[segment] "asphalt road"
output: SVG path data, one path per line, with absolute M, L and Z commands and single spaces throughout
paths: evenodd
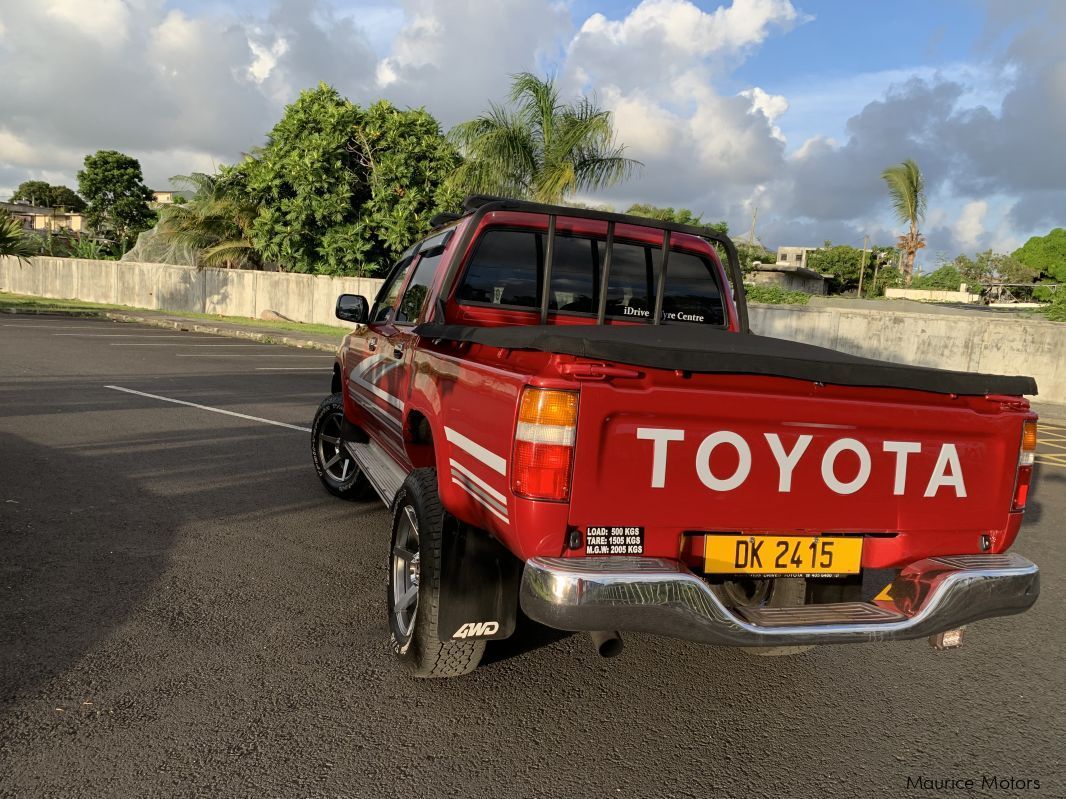
M 629 636 L 622 657 L 601 661 L 583 636 L 552 636 L 526 625 L 517 638 L 491 646 L 485 666 L 457 681 L 415 681 L 399 670 L 388 651 L 384 603 L 388 518 L 380 505 L 346 503 L 325 494 L 312 471 L 307 432 L 107 388 L 111 385 L 305 428 L 329 387 L 329 355 L 85 319 L 0 316 L 0 797 L 227 797 L 612 796 L 1065 796 L 1064 523 L 1066 519 L 1066 466 L 1043 460 L 1018 549 L 1043 567 L 1043 596 L 1029 614 L 978 623 L 960 651 L 935 652 L 923 643 L 826 647 L 797 658 L 761 658 L 654 637 Z M 907 790 L 907 777 L 977 779 L 977 790 Z M 1039 780 L 1039 789 L 979 789 L 982 776 Z

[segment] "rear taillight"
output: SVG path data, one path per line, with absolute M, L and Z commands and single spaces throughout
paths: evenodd
M 1024 421 L 1014 494 L 1012 505 L 1012 511 L 1021 511 L 1025 509 L 1028 494 L 1031 483 L 1033 467 L 1037 445 L 1037 423 L 1033 421 Z
M 521 397 L 512 464 L 512 489 L 517 494 L 531 499 L 565 500 L 569 497 L 578 406 L 578 392 L 550 389 L 525 388 Z

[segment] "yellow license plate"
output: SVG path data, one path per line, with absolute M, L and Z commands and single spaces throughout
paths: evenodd
M 705 572 L 709 574 L 734 574 L 776 576 L 816 576 L 854 574 L 861 571 L 862 537 L 808 537 L 751 535 L 710 535 L 705 537 Z

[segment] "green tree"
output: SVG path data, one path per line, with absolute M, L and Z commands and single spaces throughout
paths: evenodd
M 60 185 L 53 186 L 44 181 L 36 180 L 29 180 L 20 184 L 12 196 L 12 202 L 25 202 L 37 207 L 62 208 L 77 212 L 84 210 L 85 204 L 81 197 L 68 187 Z
M 757 244 L 749 244 L 744 241 L 734 241 L 738 253 L 738 257 L 743 272 L 748 273 L 754 270 L 754 264 L 757 262 L 763 264 L 772 264 L 776 262 L 776 255 Z M 724 253 L 720 251 L 719 254 L 724 259 Z
M 36 207 L 50 207 L 52 186 L 46 182 L 39 180 L 29 180 L 21 183 L 11 197 L 12 202 L 24 202 Z
M 728 224 L 724 221 L 712 223 L 703 223 L 701 214 L 697 215 L 687 208 L 658 207 L 651 204 L 637 203 L 630 206 L 625 212 L 626 214 L 651 218 L 656 220 L 697 227 L 706 228 L 708 231 L 724 235 L 728 235 Z
M 954 263 L 948 263 L 942 265 L 931 273 L 920 276 L 912 280 L 912 287 L 916 288 L 933 290 L 954 291 L 959 290 L 960 285 L 965 282 L 965 278 Z
M 1014 259 L 1044 275 L 1054 282 L 1066 284 L 1066 228 L 1055 228 L 1044 236 L 1032 237 L 1021 247 L 1011 253 Z
M 830 275 L 828 293 L 840 293 L 857 289 L 863 261 L 863 250 L 846 245 L 832 245 L 828 241 L 825 246 L 808 254 L 807 267 L 817 273 Z M 872 274 L 873 261 L 867 252 L 866 259 L 867 270 Z
M 80 212 L 84 210 L 86 206 L 85 202 L 78 194 L 68 187 L 63 185 L 51 186 L 49 206 L 53 208 L 62 208 L 74 212 Z
M 0 210 L 0 256 L 11 256 L 23 261 L 27 261 L 38 252 L 39 245 L 33 236 L 25 232 L 19 222 L 4 212 Z
M 459 163 L 454 147 L 445 139 L 436 120 L 423 109 L 403 111 L 383 101 L 363 110 L 323 83 L 315 89 L 303 92 L 269 134 L 267 145 L 237 167 L 246 176 L 248 199 L 260 209 L 251 227 L 251 241 L 264 258 L 292 271 L 343 274 L 369 274 L 392 261 L 421 234 L 429 230 L 429 219 L 441 210 L 456 210 L 459 196 L 443 184 Z
M 994 253 L 991 249 L 977 254 L 973 259 L 964 254 L 957 256 L 953 264 L 971 290 L 977 291 L 979 286 L 1008 283 L 1013 284 L 1022 284 L 1033 283 L 1037 276 L 1038 271 L 1010 255 Z
M 453 183 L 460 191 L 503 195 L 549 203 L 560 203 L 575 191 L 603 188 L 627 179 L 640 162 L 623 157 L 625 147 L 616 143 L 610 113 L 597 107 L 586 97 L 570 105 L 562 102 L 554 80 L 523 73 L 514 76 L 510 98 L 516 108 L 508 109 L 492 103 L 488 113 L 456 126 L 449 134 L 465 159 L 453 176 Z
M 917 251 L 925 246 L 924 238 L 917 227 L 923 221 L 927 205 L 923 176 L 916 162 L 911 159 L 907 159 L 900 164 L 885 169 L 882 174 L 882 179 L 886 182 L 895 213 L 899 221 L 909 227 L 908 232 L 898 238 L 898 246 L 905 254 L 903 265 L 904 280 L 907 285 L 911 283 Z
M 84 169 L 78 172 L 79 192 L 87 203 L 85 214 L 88 227 L 97 233 L 113 237 L 123 251 L 138 233 L 151 227 L 155 217 L 148 205 L 153 193 L 144 183 L 140 164 L 136 159 L 113 150 L 102 150 L 85 158 Z
M 198 173 L 173 177 L 172 181 L 193 190 L 193 196 L 185 202 L 165 205 L 160 210 L 156 233 L 158 240 L 166 244 L 172 251 L 161 258 L 166 262 L 181 262 L 204 266 L 231 268 L 261 268 L 262 261 L 251 240 L 251 230 L 258 209 L 248 201 L 243 174 L 232 168 L 224 168 L 219 177 Z
M 875 276 L 871 280 L 871 287 L 867 296 L 879 297 L 884 296 L 886 288 L 902 288 L 905 282 L 905 277 L 902 271 L 895 266 L 881 266 L 876 272 Z M 866 289 L 864 289 L 864 294 L 867 294 Z

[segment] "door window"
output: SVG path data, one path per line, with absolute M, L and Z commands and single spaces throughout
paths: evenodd
M 379 292 L 370 317 L 370 323 L 382 324 L 388 321 L 389 314 L 394 307 L 400 291 L 412 266 L 413 256 L 406 256 L 397 263 L 388 279 Z
M 411 325 L 419 321 L 430 288 L 444 252 L 439 250 L 436 254 L 419 258 L 413 274 L 396 312 L 395 323 Z

